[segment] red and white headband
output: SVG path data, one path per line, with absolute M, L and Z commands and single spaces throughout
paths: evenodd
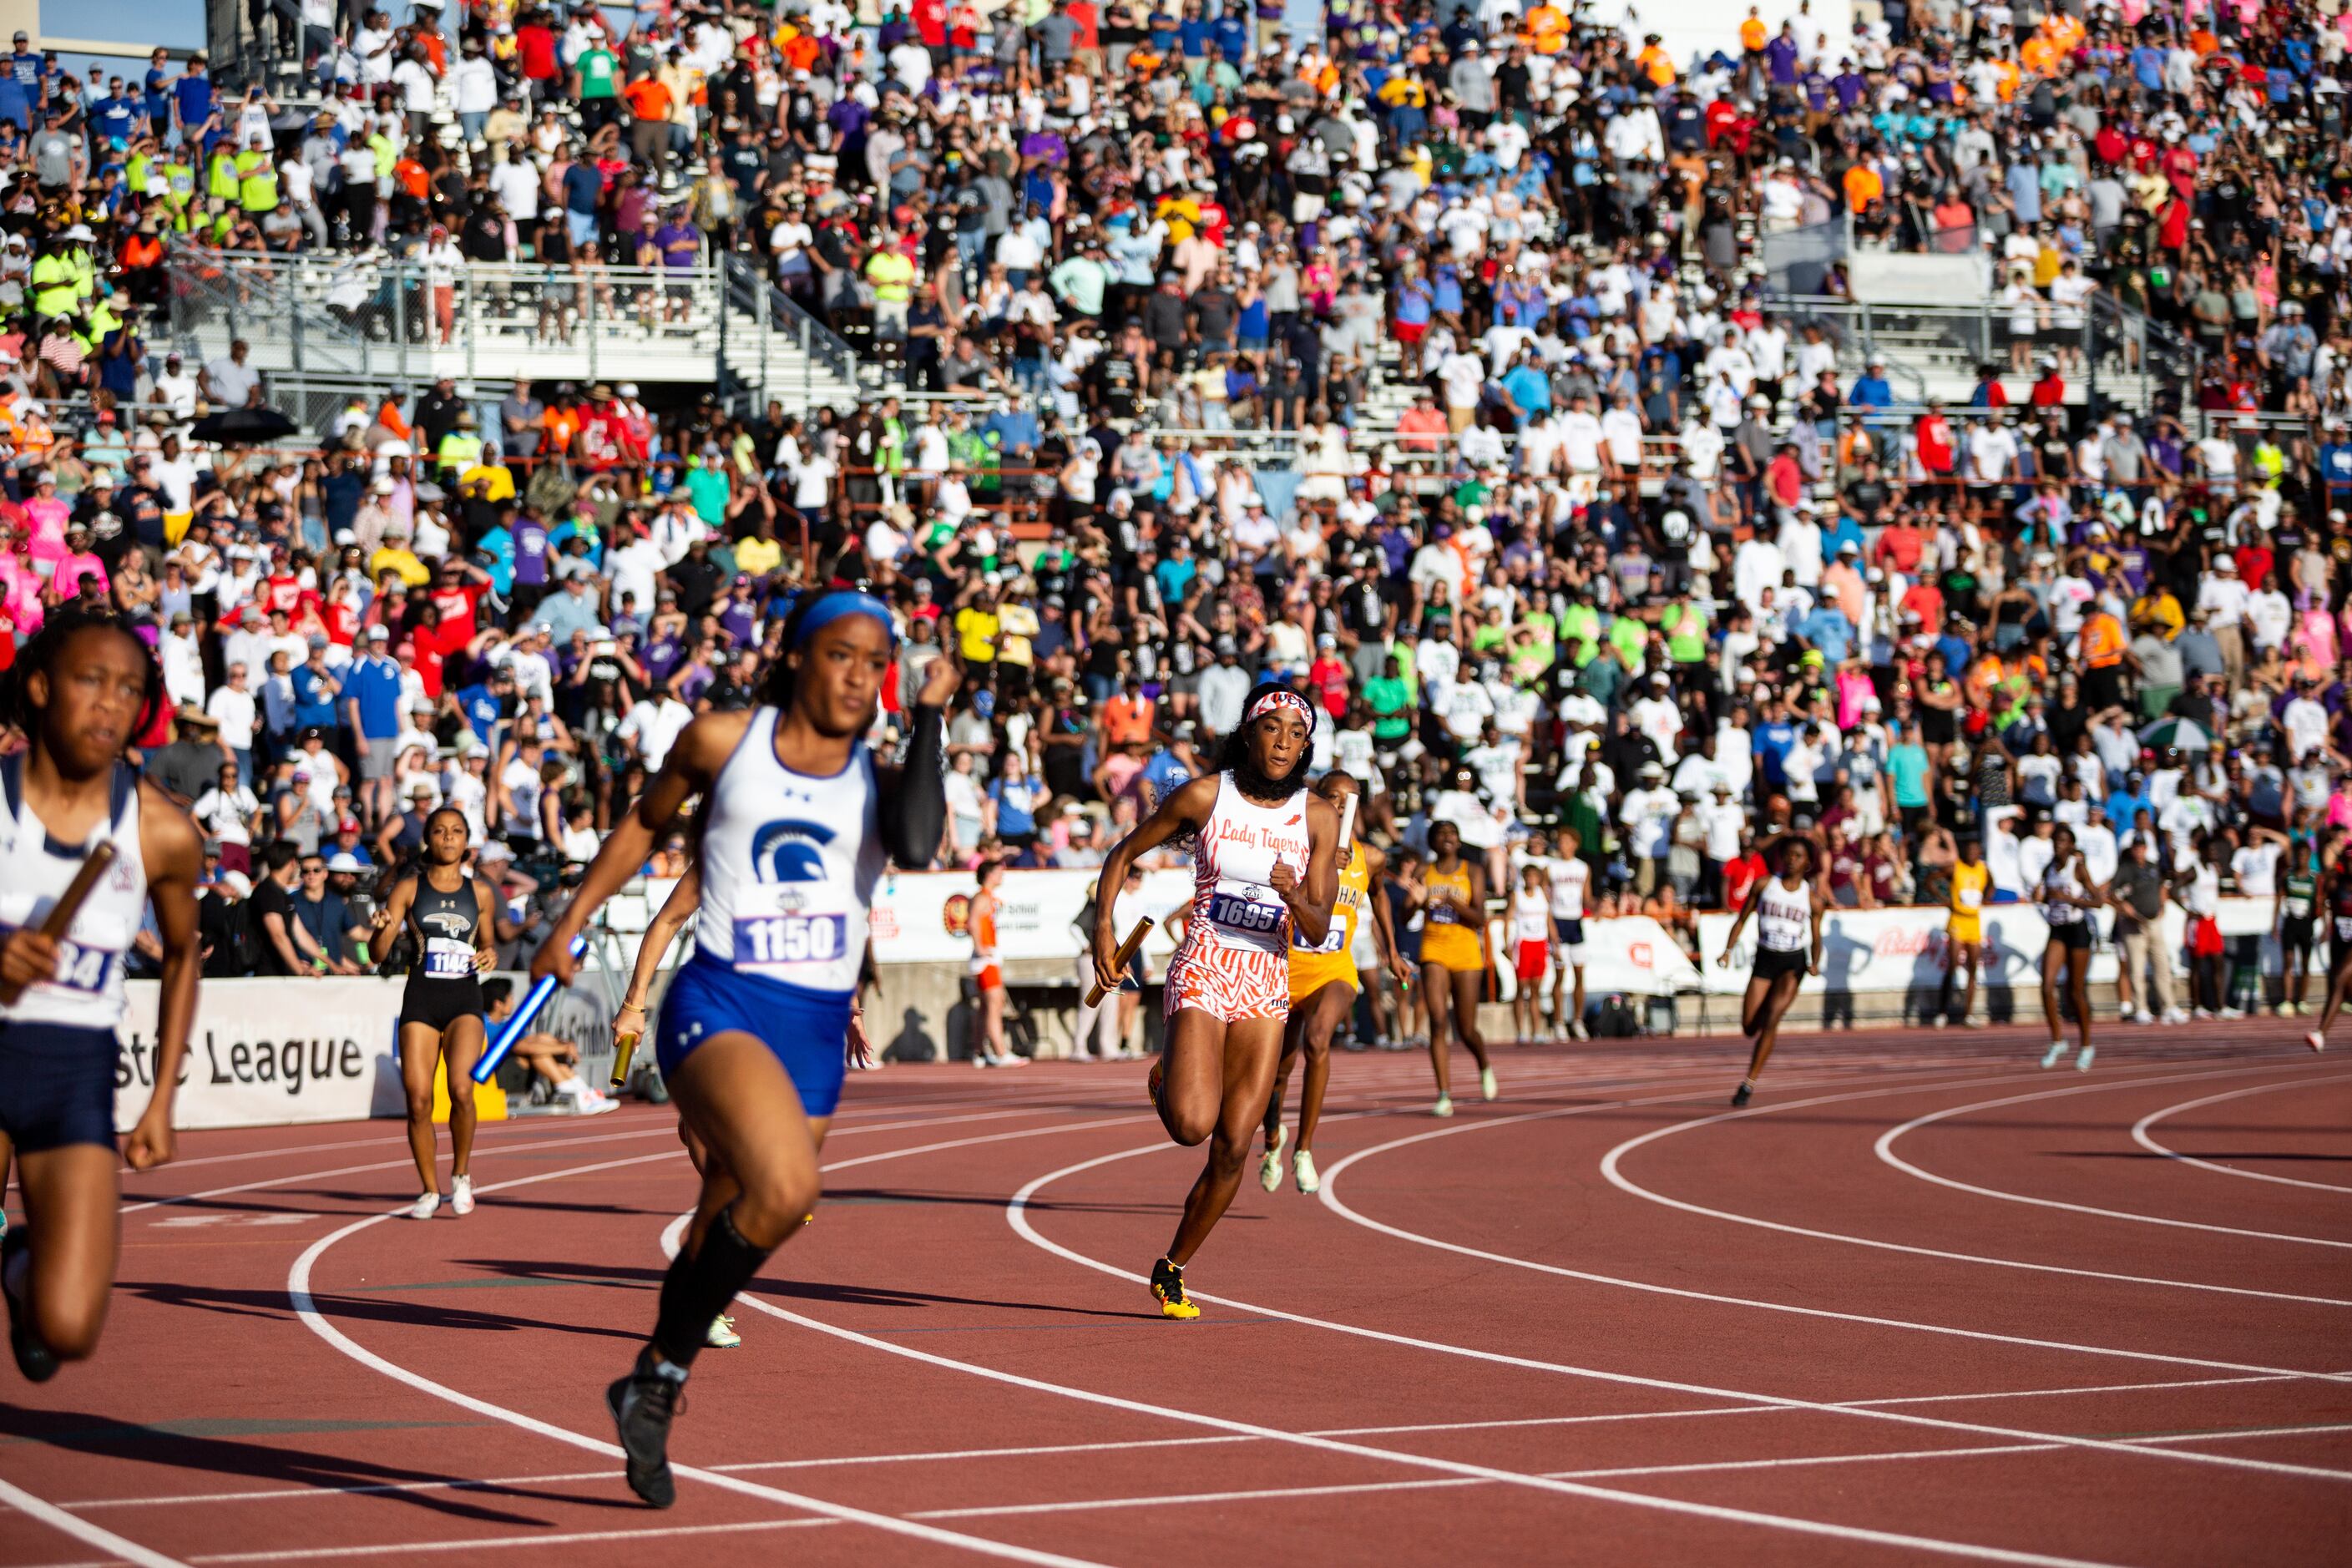
M 1245 717 L 1245 722 L 1253 722 L 1261 718 L 1286 707 L 1294 709 L 1311 731 L 1315 725 L 1314 711 L 1305 699 L 1286 689 L 1267 693 L 1250 708 Z

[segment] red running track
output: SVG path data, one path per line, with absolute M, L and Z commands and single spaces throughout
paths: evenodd
M 1251 1184 L 1191 1272 L 1205 1316 L 1165 1323 L 1141 1288 L 1200 1156 L 1169 1147 L 1141 1100 L 1140 1067 L 901 1068 L 856 1080 L 827 1151 L 826 1204 L 740 1305 L 743 1348 L 705 1354 L 675 1436 L 680 1504 L 646 1511 L 621 1486 L 600 1396 L 638 1342 L 694 1181 L 664 1110 L 496 1126 L 481 1142 L 478 1212 L 420 1225 L 386 1216 L 414 1186 L 397 1129 L 383 1124 L 186 1135 L 173 1167 L 128 1180 L 121 1282 L 100 1358 L 34 1389 L 0 1372 L 0 1568 L 88 1563 L 560 1563 L 563 1568 L 751 1562 L 1431 1563 L 1566 1561 L 2192 1564 L 2345 1562 L 2352 1499 L 2352 1063 L 2307 1054 L 2284 1022 L 2250 1021 L 2201 1030 L 2107 1029 L 2095 1072 L 2040 1071 L 2038 1031 L 1790 1037 L 1748 1110 L 1727 1110 L 1738 1043 L 1681 1040 L 1503 1050 L 1503 1099 L 1433 1121 L 1421 1056 L 1341 1056 L 1320 1145 L 1321 1201 Z

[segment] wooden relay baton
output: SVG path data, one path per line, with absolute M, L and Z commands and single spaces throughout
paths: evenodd
M 39 933 L 53 942 L 64 940 L 80 909 L 101 875 L 111 866 L 118 853 L 110 841 L 100 840 L 91 847 L 68 887 L 40 925 Z M 15 1005 L 21 996 L 24 987 L 0 985 L 0 1005 Z
M 1120 943 L 1115 953 L 1113 969 L 1123 973 L 1140 947 L 1154 921 L 1149 916 L 1140 918 Z M 1089 987 L 1084 1004 L 1088 1009 L 1100 1005 L 1107 994 L 1104 989 L 1098 983 Z

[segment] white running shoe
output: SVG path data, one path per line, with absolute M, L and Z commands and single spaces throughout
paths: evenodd
M 2305 1043 L 2314 1052 L 2324 1051 L 2326 1045 L 2325 1037 L 2315 1029 L 2305 1037 Z
M 2162 1016 L 2160 1021 L 2167 1026 L 2178 1026 L 2190 1021 L 2190 1015 L 2177 1005 L 2167 1010 Z
M 2040 1065 L 2045 1069 L 2054 1067 L 2064 1056 L 2069 1048 L 2064 1039 L 2053 1039 Z
M 1932 1016 L 1928 1021 L 1930 1028 L 1941 1030 L 1948 1027 L 1950 1021 L 1948 1016 L 1941 1013 Z
M 2194 1009 L 2192 1016 L 2196 1021 L 2212 1021 L 2216 1016 L 2212 1010 L 2200 1006 Z
M 1282 1177 L 1282 1164 L 1281 1152 L 1287 1141 L 1287 1125 L 1277 1124 L 1274 1138 L 1268 1144 L 1261 1162 L 1259 1178 L 1262 1188 L 1269 1194 L 1278 1191 Z
M 461 1216 L 470 1214 L 476 1207 L 471 1175 L 456 1175 L 453 1179 L 450 1205 L 453 1215 Z
M 2220 1010 L 2218 1016 L 2221 1020 L 2232 1021 L 2244 1018 L 2247 1015 L 2243 1010 L 2231 1006 L 2226 1006 Z
M 592 1089 L 582 1095 L 578 1115 L 594 1115 L 615 1111 L 621 1107 L 618 1100 L 603 1092 Z
M 1454 1103 L 1449 1094 L 1440 1094 L 1431 1113 L 1437 1118 L 1451 1118 L 1454 1114 Z
M 1480 1082 L 1483 1100 L 1489 1101 L 1496 1100 L 1498 1095 L 1498 1083 L 1494 1070 L 1490 1067 L 1480 1068 Z
M 436 1192 L 429 1192 L 421 1194 L 404 1213 L 404 1217 L 416 1220 L 427 1220 L 435 1216 L 442 1202 L 441 1194 Z
M 737 1348 L 742 1340 L 733 1328 L 734 1318 L 722 1314 L 714 1318 L 706 1334 L 706 1346 L 712 1348 Z
M 1591 1037 L 1589 1028 L 1580 1016 L 1570 1023 L 1570 1036 L 1573 1040 L 1585 1040 Z
M 2137 1025 L 2148 1025 L 2156 1022 L 2155 1016 L 2145 1008 L 2139 1008 L 2131 1014 L 2128 1021 Z
M 2095 1047 L 2086 1045 L 2081 1048 L 2075 1065 L 2078 1071 L 2086 1071 L 2091 1068 L 2095 1056 Z
M 1301 1148 L 1294 1156 L 1293 1164 L 1297 1189 L 1300 1194 L 1310 1194 L 1319 1192 L 1320 1181 L 1311 1151 Z

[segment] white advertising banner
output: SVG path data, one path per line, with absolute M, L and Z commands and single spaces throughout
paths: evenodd
M 1940 986 L 1947 965 L 1947 911 L 1939 908 L 1903 908 L 1870 910 L 1832 909 L 1823 917 L 1822 973 L 1806 977 L 1801 993 L 1909 991 Z M 1982 910 L 1987 943 L 1981 983 L 1997 987 L 2037 986 L 2049 929 L 2032 904 L 1993 904 Z M 1705 986 L 1711 994 L 1736 994 L 1744 992 L 1753 954 L 1754 923 L 1743 933 L 1741 947 L 1727 968 L 1717 963 L 1735 917 L 1724 913 L 1702 915 L 1700 924 Z M 2283 955 L 2273 933 L 2273 902 L 2265 899 L 2221 899 L 2217 920 L 2225 938 L 2260 936 L 2260 966 L 2266 975 L 2279 973 Z M 2117 977 L 2118 961 L 2111 939 L 2113 914 L 2096 918 L 2101 939 L 2089 968 L 2091 983 L 2111 983 Z M 2165 949 L 2172 957 L 2176 972 L 2185 973 L 2185 914 L 2168 903 L 2164 915 Z
M 395 1113 L 402 1099 L 394 1048 L 402 982 L 373 978 L 283 980 L 237 979 L 204 981 L 174 1105 L 174 1124 L 182 1129 L 214 1129 L 359 1120 L 378 1113 L 386 1094 Z M 128 984 L 128 1012 L 118 1045 L 116 1130 L 128 1131 L 146 1108 L 154 1081 L 159 983 L 135 980 Z
M 1619 992 L 1631 995 L 1668 995 L 1701 987 L 1703 980 L 1677 941 L 1655 920 L 1646 916 L 1585 921 L 1585 984 L 1589 998 Z M 1498 977 L 1497 999 L 1508 1001 L 1517 995 L 1516 955 L 1503 921 L 1490 921 L 1489 942 Z M 1539 991 L 1548 991 L 1555 978 L 1555 965 L 1549 956 L 1543 977 L 1537 984 Z
M 877 889 L 872 910 L 873 948 L 877 964 L 969 961 L 972 951 L 967 923 L 975 881 L 965 872 L 893 873 Z M 1097 872 L 1075 870 L 1008 871 L 998 891 L 1003 902 L 997 921 L 999 955 L 1006 959 L 1076 959 L 1082 941 L 1071 927 L 1092 894 Z M 1187 868 L 1146 872 L 1142 890 L 1143 910 L 1156 921 L 1144 950 L 1149 960 L 1163 960 L 1174 950 L 1174 915 L 1187 909 L 1194 890 L 1193 874 Z

